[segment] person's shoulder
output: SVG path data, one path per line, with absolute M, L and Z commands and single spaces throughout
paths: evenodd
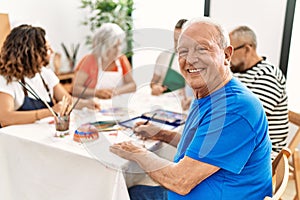
M 234 97 L 232 98 L 236 100 L 235 101 L 241 102 L 241 103 L 246 101 L 246 103 L 248 99 L 252 99 L 252 98 L 256 99 L 256 98 L 252 92 L 239 80 L 236 78 L 232 78 L 232 80 L 225 86 L 226 90 L 226 96 L 229 97 Z
M 276 71 L 281 71 L 280 68 L 277 67 L 269 62 L 265 60 L 264 60 L 260 62 L 252 69 L 254 70 L 261 73 L 266 74 L 268 74 L 272 73 Z
M 252 68 L 257 70 L 255 71 L 260 71 L 266 73 L 271 73 L 273 70 L 274 72 L 275 66 L 269 62 L 265 60 L 264 60 L 260 62 L 256 65 L 256 68 Z
M 75 68 L 75 71 L 83 70 L 84 71 L 89 71 L 91 67 L 92 68 L 98 67 L 98 62 L 96 56 L 93 54 L 88 54 L 84 56 L 79 62 Z
M 253 112 L 252 111 L 258 114 L 265 111 L 263 111 L 263 107 L 260 101 L 257 96 L 253 93 L 242 83 L 238 80 L 238 79 L 234 78 L 225 86 L 226 88 L 226 106 L 230 106 L 228 108 L 230 111 L 232 108 L 232 112 L 234 113 L 236 112 L 237 114 Z
M 47 76 L 56 76 L 52 69 L 46 67 L 42 67 L 41 70 L 41 74 Z
M 126 67 L 128 69 L 132 68 L 131 67 L 131 65 L 129 61 L 129 60 L 125 54 L 121 55 L 118 59 L 120 62 L 122 66 L 122 67 Z
M 131 64 L 128 59 L 126 55 L 122 54 L 124 55 L 121 55 L 118 59 L 121 65 L 123 75 L 127 74 L 132 68 Z
M 285 81 L 285 78 L 280 68 L 272 64 L 267 61 L 263 60 L 263 61 L 258 64 L 257 63 L 257 68 L 256 70 L 259 75 L 272 77 L 276 79 L 281 81 Z
M 128 61 L 128 59 L 126 55 L 124 54 L 122 54 L 119 58 L 119 60 L 126 61 Z
M 6 78 L 2 75 L 0 73 L 0 80 L 6 80 Z
M 54 74 L 53 70 L 47 67 L 42 67 L 41 69 L 41 73 L 48 73 L 53 72 Z
M 97 59 L 95 55 L 93 54 L 88 54 L 84 56 L 82 60 L 84 60 L 86 62 L 97 62 Z
M 2 92 L 9 93 L 9 94 L 14 92 L 16 89 L 18 85 L 18 82 L 13 80 L 12 82 L 8 83 L 7 84 L 7 79 L 2 75 L 0 75 L 0 91 Z
M 2 75 L 0 75 L 0 87 L 7 85 L 7 81 L 6 78 Z
M 53 70 L 50 69 L 45 67 L 42 67 L 41 71 L 41 75 L 44 80 L 46 81 L 44 82 L 50 83 L 55 85 L 59 82 L 59 78 L 57 76 L 53 71 Z

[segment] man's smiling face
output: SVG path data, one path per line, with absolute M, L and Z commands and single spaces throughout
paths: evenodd
M 214 38 L 218 38 L 219 34 L 218 30 L 214 26 L 204 23 L 194 23 L 184 31 L 179 39 L 178 48 L 179 59 L 180 69 L 182 74 L 186 80 L 189 85 L 195 90 L 205 91 L 209 93 L 222 84 L 227 73 L 228 75 L 229 67 L 223 63 L 225 63 L 225 50 L 220 47 L 220 42 Z

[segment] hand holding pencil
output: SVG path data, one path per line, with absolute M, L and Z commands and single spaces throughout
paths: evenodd
M 154 113 L 151 118 L 150 118 L 144 122 L 140 122 L 136 123 L 136 124 L 133 128 L 133 133 L 134 133 L 138 136 L 139 136 L 143 139 L 161 140 L 160 132 L 162 131 L 161 127 L 156 126 L 149 122 L 155 117 L 156 113 Z
M 133 129 L 135 135 L 142 137 L 140 138 L 144 140 L 148 139 L 157 140 L 161 140 L 160 132 L 162 131 L 161 127 L 156 126 L 149 122 L 145 125 L 144 126 L 144 122 L 140 122 L 142 123 L 137 123 L 135 127 Z

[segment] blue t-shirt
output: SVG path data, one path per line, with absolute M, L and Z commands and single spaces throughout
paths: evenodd
M 219 167 L 220 169 L 198 185 L 188 194 L 184 196 L 178 194 L 170 191 L 168 194 L 169 200 L 182 199 L 194 200 L 218 199 L 227 200 L 225 199 L 257 200 L 272 195 L 272 183 L 271 160 L 270 156 L 271 152 L 271 145 L 268 133 L 268 122 L 262 106 L 259 100 L 244 86 L 237 79 L 233 78 L 226 86 L 204 98 L 194 100 L 191 106 L 189 115 L 186 122 L 174 161 L 179 162 L 184 156 Z

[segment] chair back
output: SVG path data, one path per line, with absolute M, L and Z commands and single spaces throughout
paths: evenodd
M 296 193 L 294 199 L 295 200 L 300 200 L 300 159 L 299 152 L 297 148 L 297 147 L 300 143 L 300 114 L 289 110 L 289 114 L 288 112 L 289 118 L 289 122 L 297 126 L 298 128 L 295 134 L 291 140 L 288 146 L 292 153 L 292 162 L 290 163 L 291 167 L 290 168 L 291 174 L 290 174 L 292 179 L 293 178 L 295 183 Z
M 288 147 L 292 152 L 292 154 L 300 143 L 300 114 L 292 111 L 290 109 L 288 114 L 289 116 L 289 122 L 290 122 L 298 127 L 298 129 L 289 144 Z
M 294 166 L 293 165 L 294 169 L 293 172 L 292 172 L 295 184 L 296 192 L 294 199 L 295 200 L 300 200 L 300 157 L 299 153 L 300 153 L 298 149 L 295 149 L 294 154 L 293 152 L 292 158 Z
M 272 163 L 272 177 L 273 193 L 273 197 L 265 197 L 264 200 L 279 200 L 285 191 L 286 188 L 288 183 L 289 175 L 289 164 L 288 159 L 291 154 L 291 151 L 287 148 L 283 148 L 280 152 L 275 158 Z

